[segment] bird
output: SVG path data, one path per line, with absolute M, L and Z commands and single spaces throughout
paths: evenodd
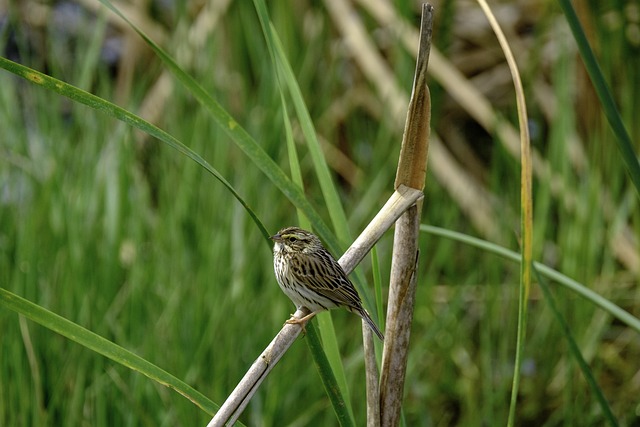
M 303 324 L 318 313 L 327 310 L 342 307 L 360 316 L 380 339 L 384 342 L 384 336 L 363 306 L 359 294 L 341 266 L 323 245 L 320 239 L 313 233 L 297 227 L 285 227 L 270 238 L 274 241 L 274 269 L 277 282 L 284 293 L 288 296 L 298 309 L 307 308 L 311 313 L 299 319 L 292 316 L 286 323 L 291 324 Z

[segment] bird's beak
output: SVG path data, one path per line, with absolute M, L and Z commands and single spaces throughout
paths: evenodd
M 277 241 L 281 240 L 281 236 L 280 234 L 276 234 L 272 236 L 270 236 L 271 241 L 272 240 Z

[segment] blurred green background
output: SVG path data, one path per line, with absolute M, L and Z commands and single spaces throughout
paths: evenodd
M 88 328 L 170 372 L 220 405 L 294 308 L 278 288 L 273 275 L 271 249 L 241 206 L 219 182 L 175 151 L 117 121 L 2 71 L 0 86 L 0 286 Z M 640 237 L 638 200 L 558 6 L 551 1 L 518 1 L 493 4 L 515 53 L 527 95 L 532 143 L 538 160 L 534 184 L 534 257 L 580 282 L 639 317 Z M 162 64 L 138 37 L 96 1 L 51 1 L 0 2 L 0 55 L 102 96 L 155 123 L 204 157 L 230 181 L 271 231 L 296 223 L 295 209 L 215 124 L 208 113 L 164 71 Z M 400 98 L 386 95 L 359 63 L 335 13 L 335 4 L 347 3 L 394 79 L 388 82 L 409 95 L 415 59 L 400 39 L 403 30 L 415 31 L 419 23 L 419 3 L 400 0 L 391 5 L 393 16 L 411 27 L 387 23 L 364 2 L 269 2 L 269 12 L 299 83 L 342 198 L 352 235 L 358 235 L 392 192 L 403 125 L 392 107 Z M 404 408 L 407 426 L 500 425 L 506 422 L 515 348 L 519 267 L 483 251 L 424 233 L 421 240 L 418 287 Z M 0 425 L 203 425 L 210 418 L 182 396 L 3 308 L 0 312 Z M 147 2 L 115 3 L 225 107 L 287 173 L 289 168 L 278 84 L 253 4 L 247 1 Z M 430 81 L 433 106 L 432 133 L 442 139 L 444 154 L 431 153 L 422 222 L 486 238 L 518 251 L 519 231 L 519 159 L 510 153 L 504 138 L 470 113 L 479 103 L 451 96 L 446 74 Z M 517 418 L 517 425 L 602 425 L 602 414 L 538 288 L 533 286 Z M 637 333 L 566 289 L 554 286 L 552 292 L 620 425 L 640 425 L 640 338 Z M 516 124 L 513 87 L 503 56 L 483 14 L 472 1 L 435 2 L 434 46 L 487 101 L 499 117 Z M 640 141 L 640 7 L 634 2 L 579 1 L 574 3 L 633 140 Z M 336 425 L 336 420 L 302 337 L 275 368 L 241 418 L 247 425 Z M 359 320 L 344 310 L 333 313 L 357 422 L 365 423 L 363 360 Z M 329 218 L 300 128 L 293 121 L 307 197 L 329 223 Z M 388 279 L 392 238 L 390 231 L 377 246 L 383 279 Z M 371 284 L 371 258 L 359 267 Z M 350 238 L 338 235 L 345 250 Z

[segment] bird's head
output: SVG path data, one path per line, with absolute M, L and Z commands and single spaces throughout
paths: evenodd
M 317 236 L 310 232 L 297 227 L 288 227 L 284 228 L 270 238 L 275 242 L 275 247 L 276 251 L 283 250 L 287 252 L 310 253 L 322 248 L 322 244 L 320 240 Z

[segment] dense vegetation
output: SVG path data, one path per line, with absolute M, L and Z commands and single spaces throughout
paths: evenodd
M 272 270 L 272 254 L 259 229 L 225 187 L 186 157 L 123 123 L 1 71 L 0 88 L 0 286 L 89 329 L 163 368 L 220 404 L 294 308 L 277 287 Z M 553 2 L 505 2 L 494 6 L 518 60 L 527 94 L 532 142 L 537 158 L 534 175 L 534 255 L 537 260 L 573 278 L 639 318 L 640 220 L 637 191 L 632 185 L 559 8 Z M 232 184 L 271 232 L 297 221 L 293 206 L 170 74 L 142 40 L 113 15 L 88 2 L 59 2 L 51 6 L 29 0 L 0 11 L 0 55 L 48 74 L 111 101 L 153 122 L 201 155 Z M 406 425 L 500 425 L 506 423 L 513 371 L 519 266 L 485 251 L 424 232 L 421 243 L 418 288 L 404 406 Z M 328 0 L 319 6 L 311 2 L 271 2 L 269 11 L 303 93 L 346 212 L 352 236 L 337 236 L 344 250 L 392 192 L 404 113 L 415 62 L 396 25 L 387 24 L 362 2 L 353 6 L 392 78 L 387 92 L 358 61 Z M 501 52 L 483 14 L 473 2 L 435 2 L 437 18 L 433 45 L 489 102 L 496 115 L 479 120 L 476 100 L 452 96 L 447 73 L 430 82 L 433 106 L 432 127 L 448 155 L 431 153 L 422 223 L 485 238 L 517 251 L 519 234 L 519 159 L 509 147 L 511 135 L 497 123 L 516 123 L 513 86 Z M 204 425 L 210 417 L 180 395 L 2 307 L 0 311 L 0 425 Z M 288 174 L 290 169 L 279 85 L 252 2 L 222 2 L 220 7 L 205 7 L 199 2 L 153 2 L 145 9 L 123 9 L 154 41 L 169 51 Z M 567 340 L 537 285 L 532 290 L 517 420 L 520 425 L 601 425 L 603 413 L 568 348 Z M 552 283 L 554 298 L 611 408 L 622 425 L 636 425 L 640 416 L 640 333 L 564 287 Z M 640 141 L 640 20 L 637 6 L 584 1 L 578 11 L 633 141 Z M 250 425 L 335 425 L 336 421 L 304 340 L 300 338 L 266 381 L 241 420 Z M 362 345 L 358 317 L 341 310 L 333 314 L 356 421 L 361 426 L 365 417 Z M 330 219 L 299 124 L 294 117 L 293 130 L 307 197 L 329 224 Z M 419 24 L 418 5 L 403 0 L 393 12 L 413 28 Z M 389 275 L 392 232 L 376 248 L 383 280 Z M 372 282 L 370 258 L 359 269 Z

